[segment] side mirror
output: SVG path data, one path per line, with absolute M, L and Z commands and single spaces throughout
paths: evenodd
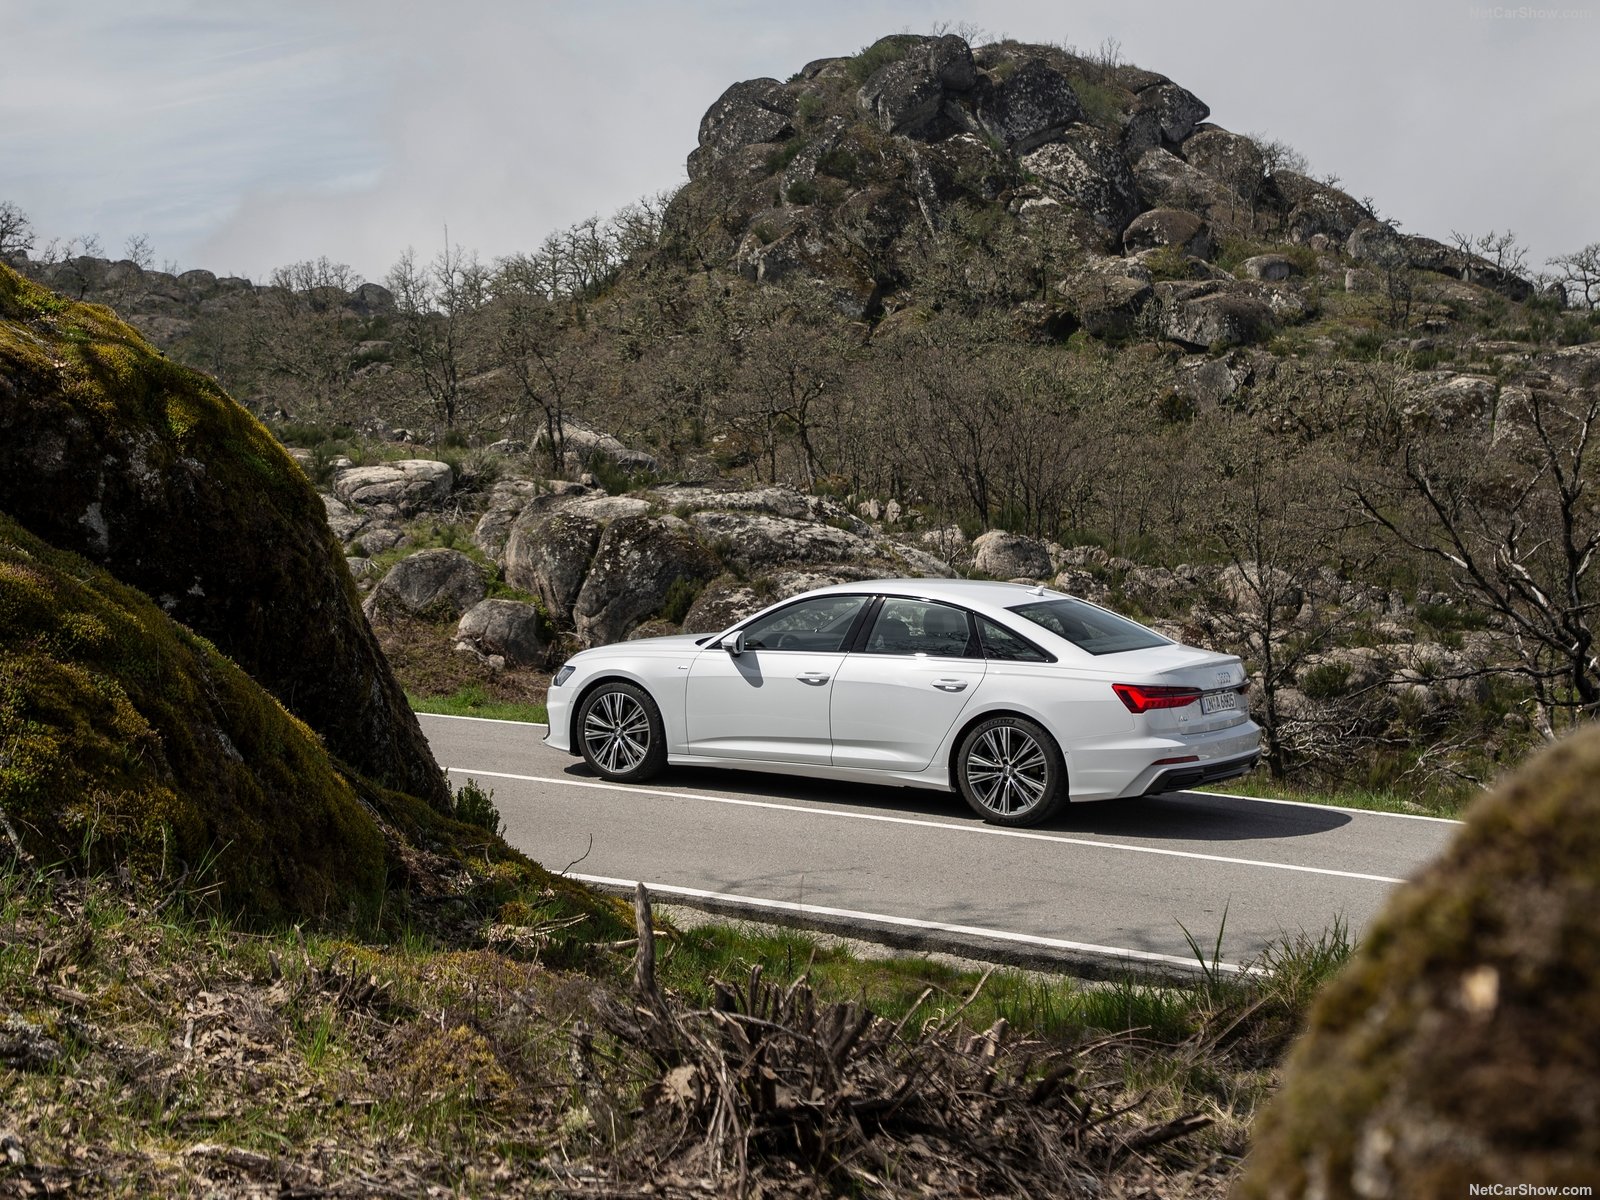
M 722 644 L 724 649 L 732 656 L 738 656 L 745 652 L 745 632 L 741 629 L 730 639 L 724 639 Z

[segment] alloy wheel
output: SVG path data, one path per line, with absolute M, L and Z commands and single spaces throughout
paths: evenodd
M 985 731 L 967 753 L 964 768 L 965 777 L 973 795 L 984 808 L 1000 816 L 1017 816 L 1039 805 L 1047 795 L 1049 784 L 1049 763 L 1045 751 L 1031 735 L 1016 726 L 1000 725 Z
M 622 774 L 635 770 L 643 763 L 650 751 L 650 720 L 644 706 L 632 696 L 619 690 L 602 693 L 589 708 L 584 720 L 583 737 L 592 760 L 606 772 Z

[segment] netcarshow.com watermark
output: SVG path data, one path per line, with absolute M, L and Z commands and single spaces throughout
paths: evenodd
M 1574 20 L 1591 18 L 1594 10 L 1587 8 L 1560 8 L 1529 5 L 1469 5 L 1467 10 L 1470 18 L 1482 20 Z
M 1593 1188 L 1586 1186 L 1542 1186 L 1527 1184 L 1470 1184 L 1468 1194 L 1475 1197 L 1588 1197 L 1593 1195 Z

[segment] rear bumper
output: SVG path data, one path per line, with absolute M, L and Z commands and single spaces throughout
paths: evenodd
M 1258 764 L 1260 753 L 1256 751 L 1237 758 L 1169 767 L 1156 775 L 1142 794 L 1149 795 L 1180 791 L 1237 777 L 1249 773 Z

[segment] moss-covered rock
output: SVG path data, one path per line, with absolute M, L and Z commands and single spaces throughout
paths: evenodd
M 0 266 L 0 508 L 53 546 L 80 552 L 155 599 L 166 612 L 208 638 L 324 738 L 329 748 L 358 771 L 445 808 L 449 799 L 431 752 L 361 613 L 354 585 L 325 519 L 324 506 L 299 468 L 259 423 L 206 378 L 165 359 L 107 309 L 70 302 Z
M 144 878 L 174 880 L 188 872 L 196 886 L 217 886 L 224 906 L 264 916 L 370 918 L 377 910 L 386 879 L 385 843 L 378 824 L 331 762 L 315 734 L 209 643 L 163 613 L 149 598 L 76 555 L 52 549 L 0 514 L 0 804 L 28 850 L 45 863 L 73 859 L 95 870 L 116 865 Z
M 1589 729 L 1549 750 L 1472 808 L 1466 827 L 1442 858 L 1394 898 L 1351 963 L 1316 1004 L 1307 1034 L 1290 1057 L 1283 1091 L 1262 1117 L 1246 1176 L 1234 1194 L 1237 1200 L 1315 1196 L 1329 1200 L 1467 1196 L 1470 1184 L 1591 1185 L 1600 1174 L 1600 729 Z

